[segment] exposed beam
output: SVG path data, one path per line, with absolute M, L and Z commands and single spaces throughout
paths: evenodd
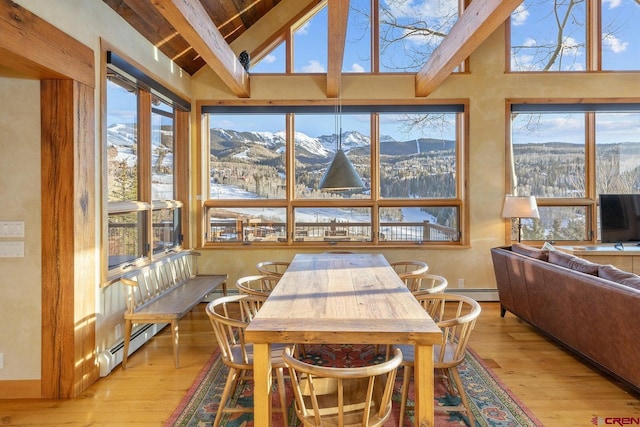
M 37 79 L 70 79 L 78 81 L 92 88 L 95 86 L 95 78 L 94 57 L 92 49 L 81 43 L 19 5 L 9 0 L 0 0 L 0 65 L 26 76 Z M 64 67 L 58 66 L 65 63 Z
M 243 98 L 249 97 L 250 93 L 249 76 L 242 66 L 232 50 L 226 42 L 205 10 L 199 0 L 151 0 L 152 3 L 164 17 L 196 51 L 236 96 Z
M 334 98 L 340 96 L 340 79 L 343 65 L 347 26 L 349 10 L 349 0 L 328 0 L 328 43 L 327 88 L 327 97 Z
M 455 69 L 461 63 L 502 24 L 523 0 L 474 0 L 464 11 L 447 36 L 435 50 L 430 58 L 421 70 L 416 74 L 416 96 L 427 96 L 435 90 Z
M 268 11 L 263 17 L 250 27 L 245 30 L 237 39 L 233 41 L 230 45 L 234 52 L 239 53 L 246 50 L 250 55 L 252 63 L 259 61 L 273 48 L 286 39 L 288 32 L 290 26 L 297 22 L 319 4 L 323 0 L 281 0 L 278 4 Z

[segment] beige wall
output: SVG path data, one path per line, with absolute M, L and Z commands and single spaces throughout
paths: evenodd
M 4 353 L 4 368 L 0 370 L 0 380 L 14 378 L 35 379 L 40 377 L 41 317 L 41 248 L 40 145 L 40 111 L 39 107 L 40 91 L 39 81 L 0 77 L 0 164 L 0 198 L 2 209 L 0 220 L 25 221 L 25 239 L 14 239 L 0 238 L 1 241 L 18 240 L 25 241 L 24 258 L 0 258 L 0 322 L 3 326 L 0 335 L 0 353 Z

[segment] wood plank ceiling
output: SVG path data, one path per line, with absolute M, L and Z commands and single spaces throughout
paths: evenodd
M 202 57 L 183 36 L 163 15 L 155 5 L 153 1 L 127 0 L 102 0 L 108 5 L 134 28 L 162 52 L 188 73 L 192 75 L 203 67 L 206 63 Z M 282 0 L 199 0 L 200 4 L 215 26 L 226 43 L 230 44 L 280 2 Z

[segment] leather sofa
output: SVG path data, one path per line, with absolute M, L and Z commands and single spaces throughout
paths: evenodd
M 585 359 L 633 388 L 636 392 L 640 391 L 640 279 L 637 275 L 620 270 L 611 265 L 600 265 L 557 250 L 544 250 L 525 245 L 515 244 L 511 246 L 491 248 L 491 252 L 503 318 L 506 310 L 523 319 Z

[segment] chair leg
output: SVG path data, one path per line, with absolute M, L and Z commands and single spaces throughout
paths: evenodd
M 466 413 L 471 427 L 476 427 L 475 419 L 471 410 L 469 402 L 460 377 L 458 371 L 456 367 L 452 367 L 454 368 L 449 368 L 449 372 L 455 383 L 459 395 L 466 410 Z
M 230 369 L 219 404 L 215 419 L 212 427 L 218 427 L 220 423 L 223 412 L 228 400 L 231 395 L 231 391 L 236 381 L 238 374 L 237 369 L 230 368 Z
M 403 380 L 401 392 L 401 405 L 399 414 L 398 427 L 404 427 L 404 419 L 407 407 L 408 394 L 409 390 L 409 386 L 413 375 L 411 366 L 405 365 L 403 368 Z

